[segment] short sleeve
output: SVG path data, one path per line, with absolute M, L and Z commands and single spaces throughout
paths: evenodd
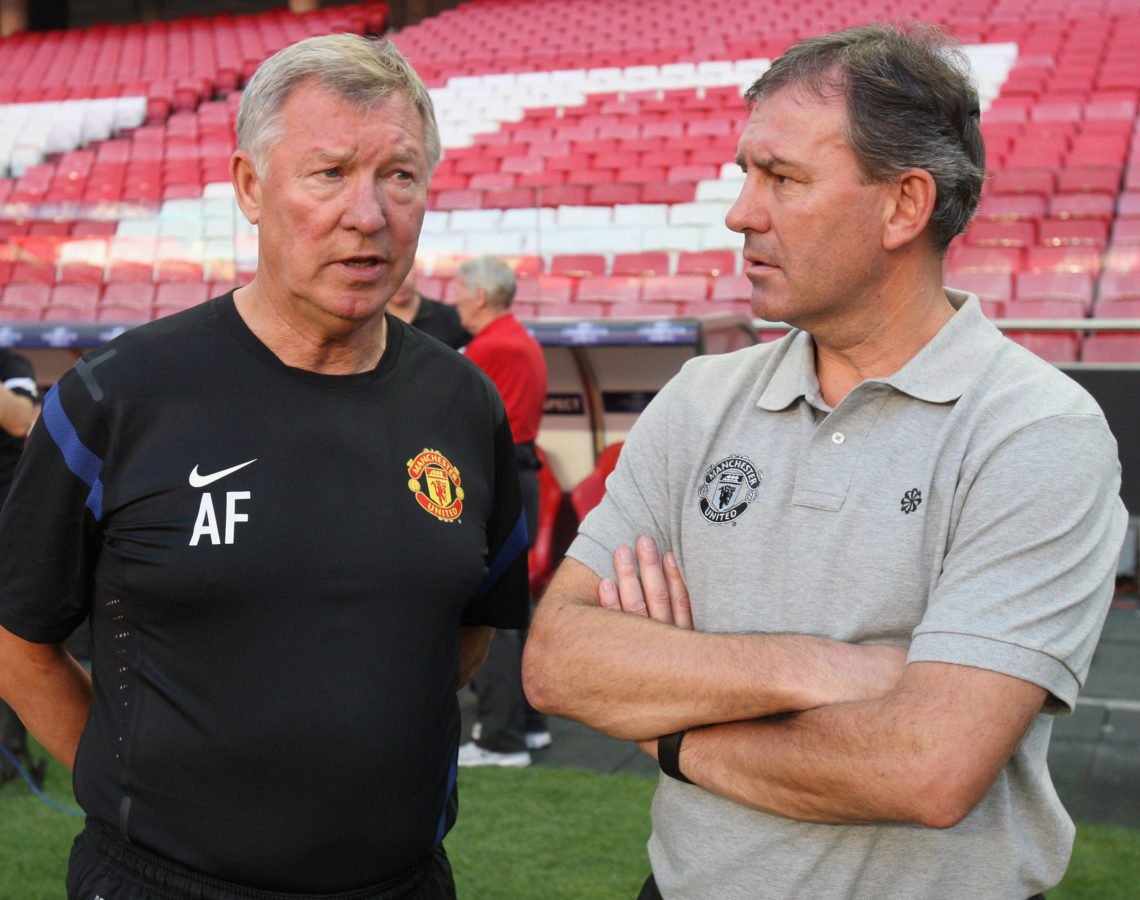
M 1095 415 L 1065 415 L 1041 420 L 1008 437 L 980 466 L 968 485 L 941 572 L 924 618 L 914 632 L 908 660 L 946 662 L 995 670 L 1037 684 L 1051 692 L 1048 711 L 1072 711 L 1109 609 L 1127 515 L 1119 498 L 1120 470 L 1115 442 L 1103 418 Z
M 102 462 L 106 442 L 99 405 L 73 369 L 45 396 L 43 414 L 31 431 L 0 519 L 0 612 L 0 624 L 16 635 L 33 642 L 56 643 L 66 639 L 88 614 L 90 586 L 98 545 L 99 522 L 102 514 Z
M 600 502 L 583 520 L 567 554 L 603 577 L 613 577 L 612 553 L 619 546 L 633 544 L 640 535 L 649 535 L 664 550 L 672 547 L 669 517 L 678 503 L 668 495 L 670 424 L 675 415 L 674 404 L 679 392 L 680 373 L 663 388 L 640 415 L 628 434 L 614 471 L 607 477 L 605 494 Z

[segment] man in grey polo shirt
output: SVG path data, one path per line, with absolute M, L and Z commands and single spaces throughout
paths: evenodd
M 1057 885 L 1067 866 L 1074 830 L 1051 785 L 1045 761 L 1053 714 L 1071 712 L 1108 608 L 1125 523 L 1115 443 L 1095 402 L 1068 378 L 1004 337 L 982 316 L 977 299 L 942 287 L 942 257 L 975 210 L 985 169 L 977 96 L 962 56 L 931 31 L 873 26 L 810 39 L 789 50 L 747 93 L 752 112 L 739 144 L 745 184 L 726 221 L 742 236 L 756 315 L 796 326 L 785 339 L 732 354 L 693 360 L 661 391 L 631 432 L 603 503 L 587 519 L 534 619 L 523 673 L 534 705 L 638 742 L 661 763 L 644 898 L 881 897 L 1023 900 Z

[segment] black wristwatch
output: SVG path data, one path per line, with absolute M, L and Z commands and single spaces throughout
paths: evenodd
M 694 783 L 681 772 L 679 764 L 679 755 L 682 741 L 687 731 L 683 730 L 659 737 L 657 745 L 659 767 L 663 773 L 684 783 L 692 784 Z

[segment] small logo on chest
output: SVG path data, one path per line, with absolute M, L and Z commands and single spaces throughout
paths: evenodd
M 922 502 L 922 494 L 920 490 L 915 487 L 905 492 L 900 502 L 901 511 L 905 514 L 909 514 L 916 511 Z
M 744 513 L 757 496 L 757 490 L 764 476 L 746 456 L 732 455 L 717 462 L 707 468 L 698 491 L 700 513 L 712 524 L 723 524 L 733 522 Z
M 457 468 L 442 454 L 437 451 L 425 448 L 421 453 L 407 462 L 409 479 L 408 486 L 420 507 L 441 521 L 451 523 L 458 521 L 463 508 L 464 491 L 461 486 L 461 477 Z

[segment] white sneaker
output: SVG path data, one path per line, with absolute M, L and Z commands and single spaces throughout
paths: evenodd
M 528 731 L 525 735 L 525 743 L 528 751 L 542 750 L 552 745 L 552 734 L 547 730 L 541 731 Z M 476 721 L 471 728 L 471 740 L 477 742 L 482 737 L 482 725 L 481 721 Z
M 458 753 L 458 766 L 463 767 L 488 766 L 513 767 L 528 767 L 532 761 L 529 752 L 523 751 L 512 753 L 505 753 L 488 750 L 480 747 L 472 741 L 460 746 Z
M 552 743 L 552 735 L 548 730 L 540 731 L 527 732 L 525 736 L 525 742 L 528 750 L 540 750 L 549 747 Z

